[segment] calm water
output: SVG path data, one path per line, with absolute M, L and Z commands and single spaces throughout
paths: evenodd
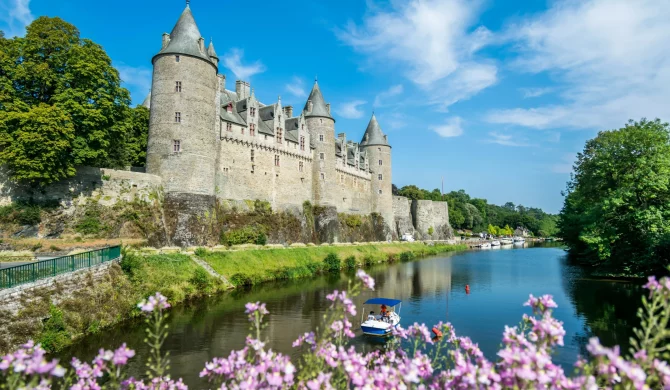
M 529 248 L 481 250 L 438 256 L 412 262 L 374 268 L 368 271 L 376 278 L 377 291 L 363 293 L 357 300 L 357 305 L 372 296 L 402 298 L 401 324 L 408 325 L 416 321 L 431 325 L 441 320 L 453 322 L 458 334 L 470 336 L 491 360 L 500 346 L 504 325 L 516 325 L 527 310 L 522 304 L 530 294 L 552 294 L 559 306 L 553 314 L 564 323 L 566 331 L 565 346 L 559 350 L 555 360 L 571 371 L 570 367 L 590 337 L 596 335 L 607 345 L 618 344 L 627 349 L 632 330 L 638 323 L 635 315 L 642 291 L 638 283 L 597 280 L 585 278 L 580 270 L 566 264 L 565 253 L 560 247 L 533 247 Z M 266 301 L 270 316 L 266 334 L 272 349 L 289 354 L 296 354 L 290 345 L 299 335 L 317 326 L 327 306 L 325 296 L 333 290 L 346 288 L 349 275 L 327 276 L 311 280 L 264 285 L 247 291 L 238 291 L 178 307 L 171 311 L 170 335 L 166 342 L 172 361 L 171 376 L 181 378 L 194 389 L 208 386 L 197 377 L 206 361 L 242 347 L 249 327 L 243 305 L 250 301 Z M 124 325 L 88 338 L 60 357 L 67 361 L 73 355 L 90 361 L 100 347 L 115 349 L 124 341 L 138 353 L 129 369 L 134 376 L 142 376 L 148 349 L 143 345 L 144 331 L 141 323 Z M 352 342 L 362 349 L 380 348 L 379 341 L 360 335 Z M 470 293 L 466 294 L 464 285 L 470 285 Z

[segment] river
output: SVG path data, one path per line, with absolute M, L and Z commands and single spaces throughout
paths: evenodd
M 559 307 L 554 311 L 554 316 L 565 323 L 565 346 L 559 349 L 554 360 L 570 372 L 578 354 L 585 354 L 585 345 L 590 337 L 597 336 L 608 346 L 619 344 L 626 352 L 633 328 L 640 323 L 635 314 L 642 295 L 641 283 L 591 279 L 585 277 L 581 270 L 567 263 L 565 251 L 558 246 L 531 246 L 522 248 L 479 250 L 441 255 L 411 262 L 380 266 L 367 270 L 376 279 L 377 291 L 364 293 L 356 299 L 357 306 L 369 297 L 380 296 L 402 299 L 401 324 L 410 325 L 416 321 L 431 325 L 441 321 L 449 321 L 455 326 L 457 334 L 472 337 L 489 359 L 495 359 L 505 325 L 517 325 L 528 308 L 521 305 L 530 295 L 552 294 Z M 315 328 L 319 323 L 328 305 L 325 296 L 335 289 L 344 289 L 351 274 L 322 276 L 316 279 L 267 284 L 244 291 L 235 291 L 177 307 L 170 311 L 170 334 L 165 345 L 171 356 L 171 377 L 183 379 L 192 388 L 208 387 L 198 376 L 205 362 L 217 356 L 226 356 L 230 350 L 242 348 L 249 326 L 243 305 L 250 301 L 266 302 L 270 314 L 265 334 L 271 349 L 296 356 L 291 344 L 299 335 Z M 127 323 L 87 338 L 59 356 L 68 361 L 73 355 L 90 361 L 101 347 L 112 349 L 125 342 L 138 353 L 129 366 L 132 375 L 141 376 L 149 349 L 143 344 L 144 334 L 142 322 Z M 358 331 L 353 343 L 362 349 L 379 348 L 379 341 L 364 336 Z M 465 290 L 466 285 L 471 286 L 468 294 Z

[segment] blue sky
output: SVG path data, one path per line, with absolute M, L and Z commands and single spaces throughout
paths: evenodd
M 393 147 L 393 182 L 399 186 L 415 184 L 428 189 L 439 188 L 443 176 L 445 192 L 461 189 L 500 205 L 508 201 L 557 213 L 562 205 L 561 191 L 565 186 L 576 154 L 597 131 L 621 127 L 629 118 L 670 118 L 670 22 L 670 2 L 663 0 L 502 1 L 446 0 L 235 1 L 191 0 L 191 8 L 204 38 L 213 40 L 231 89 L 236 78 L 250 81 L 259 99 L 268 104 L 281 95 L 282 103 L 302 107 L 316 75 L 326 100 L 331 102 L 337 122 L 336 132 L 346 132 L 349 139 L 361 139 L 373 108 Z M 104 1 L 0 0 L 0 28 L 9 36 L 25 34 L 25 25 L 40 15 L 58 16 L 78 27 L 82 36 L 101 44 L 113 60 L 136 104 L 142 102 L 151 84 L 151 57 L 160 49 L 162 33 L 170 31 L 186 4 L 183 0 Z

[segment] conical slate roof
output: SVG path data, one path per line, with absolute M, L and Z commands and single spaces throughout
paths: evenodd
M 207 54 L 200 51 L 199 45 L 199 41 L 202 37 L 193 16 L 189 6 L 187 5 L 170 34 L 170 40 L 167 46 L 156 55 L 169 54 L 183 54 L 204 59 L 210 62 L 212 62 Z
M 148 109 L 150 109 L 151 96 L 151 92 L 150 90 L 148 94 L 141 105 L 147 108 Z
M 210 58 L 217 58 L 218 60 L 218 56 L 215 51 L 214 46 L 212 41 L 210 41 L 210 42 L 207 53 Z
M 374 114 L 373 114 L 365 132 L 362 140 L 360 146 L 380 145 L 384 145 L 389 146 L 389 145 Z
M 317 82 L 315 81 L 313 88 L 308 98 L 312 103 L 312 110 L 308 112 L 308 104 L 306 103 L 304 110 L 306 118 L 311 117 L 324 117 L 328 118 L 333 119 L 326 106 L 326 103 L 321 92 Z

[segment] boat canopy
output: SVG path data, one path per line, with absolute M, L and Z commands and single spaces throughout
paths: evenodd
M 401 301 L 401 300 L 386 298 L 372 298 L 367 300 L 364 304 L 374 304 L 385 305 L 391 307 L 398 305 Z

